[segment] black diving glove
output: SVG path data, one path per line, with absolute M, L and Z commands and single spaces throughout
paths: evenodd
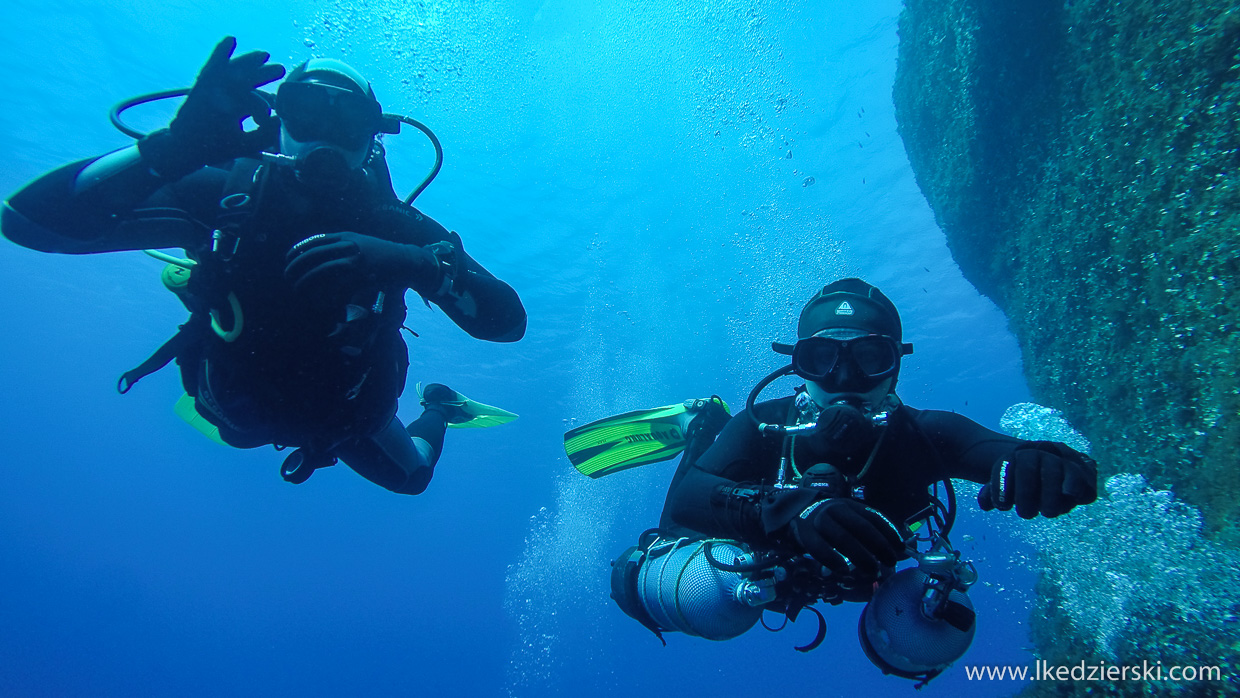
M 836 574 L 872 579 L 877 578 L 881 567 L 894 567 L 897 562 L 909 556 L 903 539 L 909 534 L 878 511 L 854 499 L 840 497 L 814 502 L 789 523 L 789 530 L 800 547 L 818 562 Z
M 353 232 L 315 235 L 298 243 L 287 253 L 285 275 L 298 292 L 329 284 L 338 284 L 344 287 L 355 288 L 360 285 L 400 286 L 417 290 L 439 285 L 441 273 L 436 257 L 426 249 L 417 245 L 397 243 Z
M 271 55 L 257 50 L 232 58 L 236 45 L 235 37 L 226 37 L 215 48 L 200 72 L 193 87 L 168 128 L 153 132 L 139 141 L 139 149 L 146 163 L 164 180 L 176 180 L 203 166 L 256 154 L 276 143 L 278 120 L 273 117 L 269 103 L 256 88 L 283 77 L 285 70 L 281 64 L 267 63 Z M 259 128 L 247 132 L 242 124 L 248 118 L 253 118 Z
M 982 487 L 978 496 L 979 506 L 986 511 L 996 509 L 1007 511 L 1015 507 L 1019 516 L 1029 520 L 1040 514 L 1050 518 L 1066 513 L 1076 506 L 1094 502 L 1097 497 L 1097 465 L 1091 458 L 1059 443 L 1034 440 L 1019 447 L 1008 458 L 999 460 L 993 467 L 990 482 Z

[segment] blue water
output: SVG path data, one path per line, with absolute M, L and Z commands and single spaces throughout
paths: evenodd
M 657 520 L 672 462 L 593 481 L 576 475 L 561 452 L 563 430 L 613 412 L 717 393 L 737 407 L 755 381 L 780 363 L 767 343 L 792 337 L 795 314 L 816 288 L 839 275 L 860 275 L 883 288 L 900 308 L 916 354 L 905 363 L 900 394 L 915 407 L 956 410 L 994 429 L 1004 408 L 1027 399 L 1017 348 L 1000 313 L 963 280 L 915 183 L 896 130 L 891 98 L 899 2 L 729 1 L 640 3 L 615 1 L 164 3 L 10 2 L 0 5 L 0 88 L 6 96 L 0 127 L 9 156 L 0 184 L 6 195 L 53 166 L 127 144 L 105 118 L 110 105 L 133 94 L 188 85 L 215 41 L 235 33 L 243 50 L 263 48 L 288 66 L 313 55 L 344 57 L 368 75 L 387 110 L 413 114 L 435 128 L 447 151 L 443 172 L 417 204 L 463 237 L 470 253 L 520 292 L 531 317 L 527 338 L 514 346 L 473 341 L 438 313 L 413 307 L 410 381 L 438 381 L 523 415 L 505 428 L 451 434 L 431 490 L 416 498 L 393 496 L 338 466 L 295 488 L 278 478 L 279 453 L 227 450 L 200 437 L 170 411 L 181 390 L 175 370 L 155 374 L 124 398 L 114 392 L 115 379 L 170 335 L 185 311 L 158 283 L 160 264 L 137 253 L 73 258 L 0 247 L 3 343 L 0 485 L 0 696 L 512 695 L 702 695 L 777 688 L 816 695 L 911 691 L 908 681 L 880 676 L 856 646 L 857 608 L 828 608 L 829 638 L 815 653 L 793 652 L 815 632 L 809 619 L 776 635 L 757 629 L 727 644 L 671 635 L 666 649 L 607 600 L 607 562 Z M 1013 684 L 965 684 L 962 663 L 1032 664 L 1026 632 L 1033 582 L 1019 545 L 987 531 L 994 523 L 966 502 L 960 525 L 985 580 L 971 593 L 980 613 L 978 636 L 965 660 L 916 695 L 1014 692 Z M 429 163 L 429 149 L 415 132 L 386 142 L 399 191 L 415 187 Z M 155 105 L 134 119 L 152 129 L 169 114 Z M 400 412 L 409 419 L 419 412 L 411 388 Z

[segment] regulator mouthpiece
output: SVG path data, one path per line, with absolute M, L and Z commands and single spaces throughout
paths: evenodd
M 859 406 L 850 401 L 839 400 L 822 410 L 817 419 L 817 434 L 828 448 L 839 453 L 853 453 L 873 443 L 876 426 L 874 420 L 867 416 Z
M 290 167 L 297 181 L 316 192 L 328 192 L 343 189 L 349 182 L 354 168 L 347 153 L 335 146 L 324 144 L 317 144 L 303 148 L 295 156 L 277 155 L 266 159 L 280 165 Z

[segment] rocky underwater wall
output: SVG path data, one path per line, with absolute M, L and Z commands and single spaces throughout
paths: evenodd
M 1036 401 L 1058 409 L 1090 440 L 1103 477 L 1133 472 L 1201 512 L 1205 539 L 1230 556 L 1240 544 L 1240 273 L 1240 1 L 907 0 L 900 22 L 900 47 L 894 97 L 901 135 L 920 185 L 965 276 L 1005 312 L 1022 348 L 1026 376 Z M 1221 628 L 1192 628 L 1186 619 L 1163 618 L 1166 636 L 1143 644 L 1145 653 L 1175 643 L 1180 658 L 1213 651 L 1236 653 L 1240 631 L 1234 618 Z M 1072 630 L 1051 607 L 1041 629 Z M 1213 605 L 1233 608 L 1240 590 L 1230 587 Z M 1214 635 L 1194 645 L 1189 633 Z M 1047 587 L 1044 600 L 1063 592 Z

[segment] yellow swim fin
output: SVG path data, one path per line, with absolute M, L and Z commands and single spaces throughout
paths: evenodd
M 499 408 L 474 401 L 442 384 L 430 383 L 424 387 L 422 383 L 418 383 L 415 388 L 421 405 L 425 407 L 432 404 L 444 406 L 450 414 L 447 418 L 447 426 L 453 428 L 482 428 L 502 425 L 518 418 L 517 414 Z M 429 398 L 425 393 L 431 393 Z
M 687 400 L 683 403 L 630 412 L 598 420 L 570 430 L 564 436 L 564 447 L 569 460 L 578 471 L 592 478 L 597 478 L 627 469 L 674 458 L 687 447 L 689 440 L 688 427 L 695 417 L 705 409 L 720 410 L 727 415 L 728 405 L 718 397 Z
M 215 442 L 225 446 L 229 445 L 220 438 L 219 429 L 197 411 L 194 398 L 184 393 L 174 406 L 174 412 L 191 426 Z

